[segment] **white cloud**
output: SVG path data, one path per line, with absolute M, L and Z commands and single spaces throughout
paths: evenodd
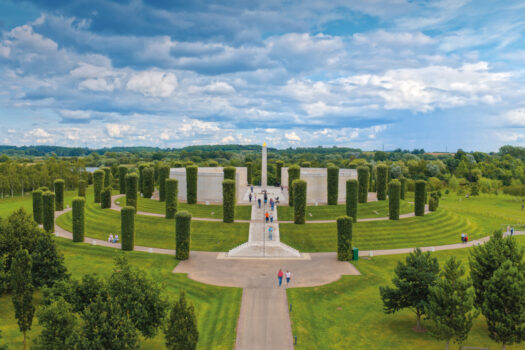
M 517 126 L 525 126 L 525 108 L 520 108 L 512 110 L 506 112 L 503 116 L 504 122 L 509 123 L 512 125 Z
M 111 137 L 117 137 L 115 138 L 124 137 L 135 129 L 130 125 L 128 125 L 111 123 L 109 124 L 105 124 L 105 130 L 107 135 Z
M 31 141 L 29 142 L 35 142 L 39 144 L 45 144 L 45 143 L 49 144 L 54 142 L 52 135 L 45 130 L 41 128 L 36 128 L 27 132 L 25 136 Z
M 435 43 L 434 39 L 420 32 L 390 32 L 383 30 L 378 30 L 378 31 L 367 33 L 357 33 L 353 35 L 354 41 L 358 44 L 365 44 L 373 46 L 379 46 L 383 45 L 392 46 L 412 46 L 429 45 Z
M 229 135 L 223 138 L 222 139 L 222 143 L 230 143 L 234 142 L 235 138 L 231 135 Z
M 113 82 L 109 82 L 105 79 L 99 78 L 97 79 L 90 79 L 83 81 L 79 84 L 79 88 L 84 89 L 95 91 L 105 91 L 107 92 L 112 91 L 119 86 L 118 81 Z
M 167 73 L 153 70 L 133 74 L 127 84 L 127 90 L 138 92 L 146 96 L 157 97 L 163 97 L 165 98 L 170 96 L 176 88 L 178 84 L 176 76 L 172 73 Z
M 0 44 L 0 57 L 8 58 L 10 54 L 11 50 L 9 47 L 5 46 L 4 46 Z
M 183 120 L 182 125 L 179 130 L 181 132 L 186 136 L 192 136 L 198 134 L 209 134 L 214 133 L 220 131 L 220 129 L 217 125 L 217 123 L 211 122 L 206 122 L 198 120 Z
M 169 140 L 170 138 L 170 136 L 168 132 L 164 131 L 160 134 L 160 139 L 163 140 Z
M 295 131 L 293 131 L 289 133 L 285 133 L 285 138 L 290 141 L 301 141 L 301 138 L 297 135 Z
M 83 110 L 60 110 L 59 113 L 62 117 L 69 120 L 73 120 L 82 121 L 89 120 L 91 117 L 91 111 Z

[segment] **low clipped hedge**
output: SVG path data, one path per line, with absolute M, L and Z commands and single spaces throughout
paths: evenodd
M 190 165 L 186 167 L 186 174 L 187 196 L 187 203 L 190 204 L 196 204 L 197 202 L 197 189 L 198 171 L 198 167 L 194 165 Z
M 32 192 L 32 200 L 33 214 L 33 218 L 36 223 L 41 224 L 43 223 L 43 201 L 42 196 L 43 192 L 40 190 L 36 190 Z
M 414 212 L 416 216 L 424 216 L 425 210 L 426 188 L 426 182 L 423 180 L 417 180 L 415 183 L 415 193 Z
M 135 208 L 135 212 L 137 210 L 138 202 L 138 188 L 139 178 L 137 174 L 135 173 L 131 173 L 126 175 L 125 179 L 126 185 L 126 206 L 131 206 Z
M 72 201 L 72 224 L 73 242 L 84 242 L 85 226 L 85 197 L 75 197 Z
M 165 182 L 170 176 L 170 168 L 164 165 L 159 168 L 158 173 L 159 171 L 159 201 L 164 202 L 166 198 L 166 195 Z
M 119 193 L 121 194 L 125 194 L 126 192 L 126 183 L 125 178 L 128 172 L 128 168 L 125 166 L 121 165 L 118 169 L 119 173 Z
M 180 211 L 175 215 L 176 235 L 176 259 L 181 260 L 187 260 L 189 257 L 190 248 L 191 230 L 191 214 L 186 211 Z
M 289 206 L 294 206 L 293 181 L 300 179 L 300 167 L 296 165 L 293 165 L 288 168 L 288 182 L 289 202 Z
M 166 210 L 165 217 L 168 219 L 172 219 L 174 218 L 178 208 L 178 180 L 170 178 L 165 180 L 165 188 L 166 194 L 165 198 L 166 206 Z
M 235 213 L 236 197 L 235 180 L 227 179 L 222 182 L 223 202 L 223 222 L 228 223 L 233 223 L 234 221 Z
M 224 179 L 225 180 L 229 179 L 230 180 L 236 180 L 236 171 L 235 167 L 225 167 L 224 169 L 223 167 Z
M 335 166 L 331 166 L 327 168 L 327 199 L 328 205 L 337 205 L 338 203 L 339 180 L 339 168 Z
M 93 174 L 94 190 L 94 202 L 96 203 L 100 203 L 101 201 L 101 194 L 103 190 L 104 186 L 104 179 L 105 175 L 104 171 L 99 169 L 100 170 L 96 170 Z
M 347 216 L 341 216 L 337 218 L 337 233 L 338 237 L 337 252 L 337 256 L 338 260 L 343 261 L 347 261 L 352 260 L 353 255 L 352 246 L 352 218 Z
M 294 224 L 305 224 L 306 218 L 306 203 L 307 185 L 306 181 L 300 179 L 296 179 L 292 184 L 294 200 Z
M 388 197 L 389 203 L 389 220 L 399 220 L 400 212 L 400 191 L 401 185 L 398 180 L 391 180 L 388 187 L 389 193 Z
M 78 189 L 78 196 L 81 197 L 86 197 L 86 193 L 87 183 L 85 180 L 79 180 Z
M 60 211 L 64 210 L 64 201 L 65 181 L 62 179 L 58 179 L 54 181 L 55 197 L 55 209 L 56 211 Z
M 112 195 L 111 187 L 107 187 L 102 191 L 101 198 L 101 207 L 102 209 L 106 209 L 111 208 L 111 193 Z
M 135 230 L 135 208 L 131 206 L 126 206 L 121 209 L 121 249 L 123 250 L 130 251 L 134 250 Z
M 42 194 L 43 206 L 43 227 L 46 232 L 53 233 L 55 229 L 54 225 L 55 203 L 55 193 L 47 191 Z
M 357 180 L 353 179 L 346 180 L 346 213 L 348 217 L 352 218 L 353 222 L 357 222 L 357 217 L 358 195 L 358 184 Z
M 367 203 L 368 197 L 369 174 L 369 167 L 367 166 L 360 166 L 357 168 L 358 178 L 358 202 L 361 203 Z
M 377 199 L 380 200 L 386 200 L 387 196 L 387 192 L 388 170 L 388 166 L 385 164 L 379 164 L 376 168 L 376 185 Z

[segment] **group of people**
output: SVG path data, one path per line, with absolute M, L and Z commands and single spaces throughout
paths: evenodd
M 112 233 L 110 233 L 108 237 L 108 242 L 113 243 L 118 243 L 119 239 L 118 235 L 117 233 L 114 237 Z
M 265 220 L 268 224 L 268 222 L 273 222 L 274 217 L 273 214 L 274 213 L 270 213 L 266 212 L 265 215 Z
M 461 236 L 461 241 L 466 244 L 468 241 L 468 235 L 466 233 L 462 233 Z
M 286 273 L 283 273 L 282 269 L 279 269 L 278 276 L 278 281 L 279 287 L 281 286 L 283 281 L 283 277 L 287 278 L 286 279 L 286 286 L 288 286 L 290 282 L 291 278 L 291 272 L 287 270 Z

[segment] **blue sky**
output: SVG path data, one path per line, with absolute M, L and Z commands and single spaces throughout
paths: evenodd
M 43 144 L 90 147 L 143 145 L 165 147 L 179 147 L 187 145 L 232 143 L 249 144 L 266 142 L 277 148 L 304 146 L 345 146 L 365 149 L 424 148 L 431 152 L 457 149 L 495 151 L 504 144 L 525 145 L 525 4 L 520 1 L 415 0 L 297 1 L 268 1 L 76 0 L 3 0 L 0 4 L 0 143 L 15 145 Z

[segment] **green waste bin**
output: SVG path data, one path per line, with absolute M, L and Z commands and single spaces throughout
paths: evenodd
M 355 261 L 358 260 L 358 248 L 353 248 L 353 259 L 351 259 Z

